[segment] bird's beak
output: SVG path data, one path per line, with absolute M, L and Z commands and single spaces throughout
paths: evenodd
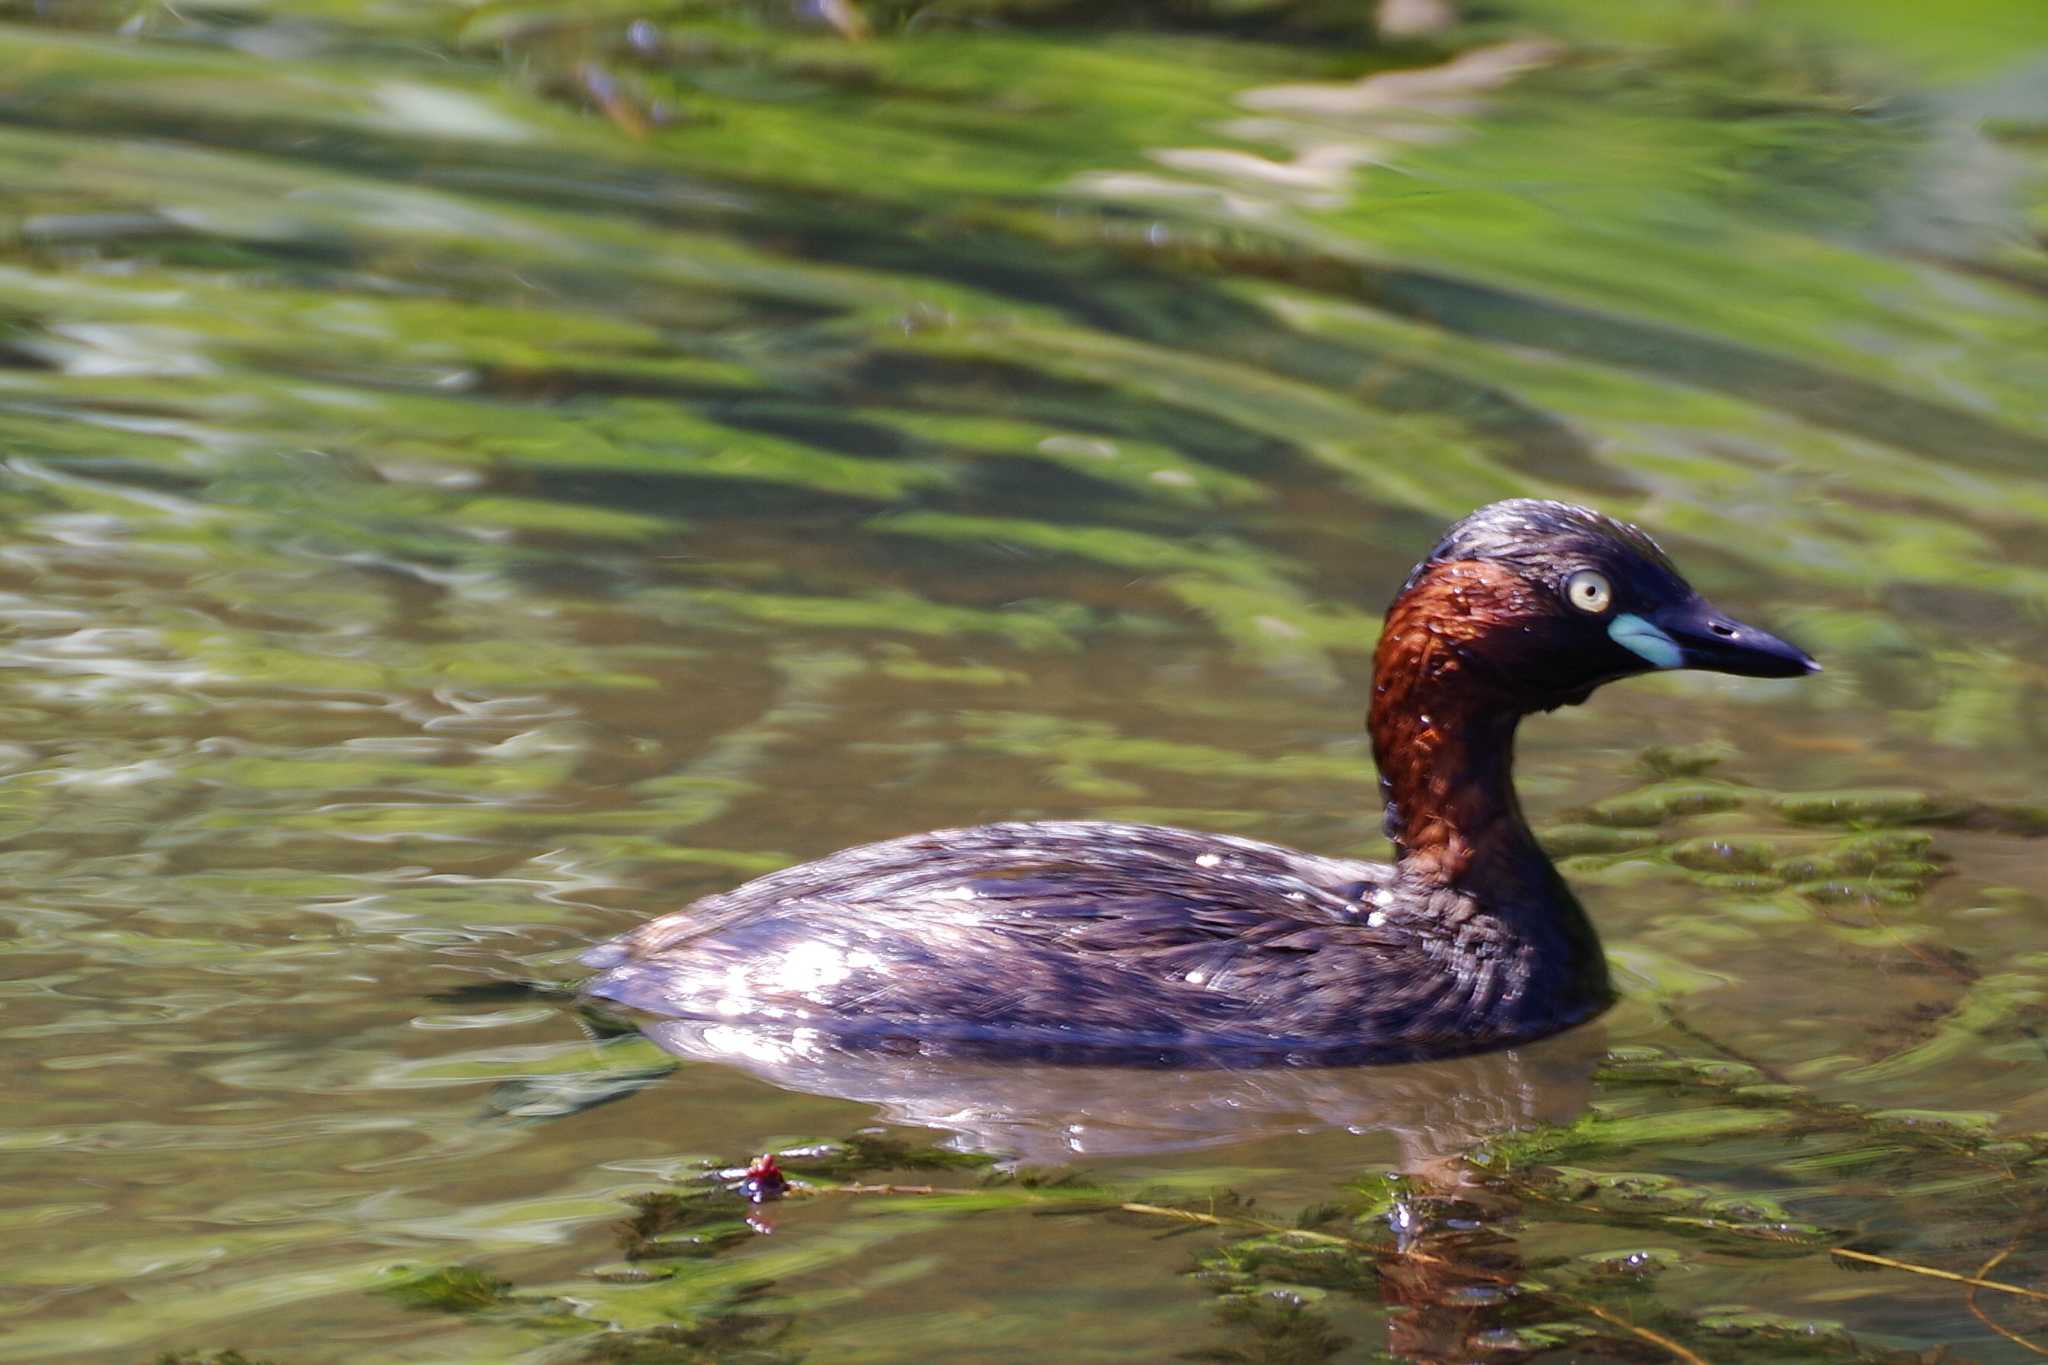
M 1820 665 L 1796 645 L 1724 615 L 1697 595 L 1645 615 L 1622 613 L 1609 626 L 1609 635 L 1618 643 L 1661 669 L 1689 668 L 1752 677 L 1796 677 L 1820 671 Z

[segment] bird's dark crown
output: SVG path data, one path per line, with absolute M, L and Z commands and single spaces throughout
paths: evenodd
M 1661 547 L 1642 529 L 1581 506 L 1542 499 L 1510 499 L 1483 506 L 1450 527 L 1403 583 L 1402 593 L 1409 591 L 1436 565 L 1460 561 L 1483 561 L 1503 564 L 1532 580 L 1550 581 L 1576 567 L 1595 566 L 1629 579 L 1649 598 L 1679 598 L 1690 592 L 1683 577 Z

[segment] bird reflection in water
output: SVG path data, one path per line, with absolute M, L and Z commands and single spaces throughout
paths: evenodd
M 679 1058 L 734 1066 L 786 1090 L 868 1103 L 890 1122 L 947 1132 L 952 1145 L 1027 1167 L 1217 1147 L 1320 1132 L 1386 1133 L 1395 1140 L 1407 1194 L 1394 1206 L 1378 1267 L 1379 1293 L 1392 1309 L 1387 1350 L 1404 1360 L 1449 1361 L 1499 1354 L 1503 1309 L 1522 1274 L 1518 1249 L 1503 1227 L 1518 1211 L 1518 1201 L 1463 1158 L 1490 1138 L 1535 1126 L 1569 1123 L 1584 1110 L 1607 1045 L 1597 1023 L 1521 1047 L 1432 1062 L 1359 1068 L 1161 1069 L 1079 1066 L 841 1046 L 814 1030 L 688 1020 L 642 1020 L 640 1031 Z

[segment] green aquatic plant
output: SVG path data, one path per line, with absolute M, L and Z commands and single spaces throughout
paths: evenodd
M 803 1351 L 783 1348 L 779 1343 L 791 1331 L 792 1319 L 786 1316 L 731 1313 L 715 1316 L 695 1326 L 658 1326 L 632 1331 L 607 1332 L 588 1341 L 574 1360 L 595 1365 L 795 1365 L 806 1358 Z
M 680 1193 L 656 1192 L 630 1196 L 627 1201 L 637 1212 L 620 1225 L 618 1236 L 621 1249 L 629 1263 L 686 1256 L 710 1256 L 746 1240 L 751 1234 L 728 1191 L 718 1186 Z
M 1315 1309 L 1311 1298 L 1295 1290 L 1273 1289 L 1257 1292 L 1224 1295 L 1219 1304 L 1216 1315 L 1232 1334 L 1247 1339 L 1243 1345 L 1197 1348 L 1177 1353 L 1184 1360 L 1253 1364 L 1307 1365 L 1338 1358 L 1353 1344 L 1352 1339 L 1335 1330 Z
M 1848 1105 L 1775 1080 L 1746 1062 L 1635 1046 L 1615 1052 L 1603 1074 L 1604 1109 L 1569 1125 L 1495 1136 L 1474 1151 L 1459 1176 L 1366 1173 L 1328 1199 L 1288 1215 L 1231 1192 L 1126 1191 L 1084 1178 L 988 1171 L 988 1160 L 876 1133 L 785 1149 L 778 1157 L 800 1179 L 785 1202 L 846 1217 L 1058 1216 L 1201 1235 L 1191 1273 L 1214 1294 L 1222 1345 L 1187 1344 L 1186 1359 L 1329 1359 L 1348 1343 L 1329 1315 L 1340 1302 L 1405 1304 L 1411 1316 L 1387 1319 L 1398 1333 L 1455 1330 L 1458 1340 L 1500 1349 L 1575 1343 L 1578 1349 L 1651 1347 L 1675 1359 L 1798 1358 L 1889 1362 L 1918 1357 L 1864 1344 L 1838 1322 L 1723 1301 L 1685 1307 L 1642 1297 L 1661 1277 L 1731 1250 L 1796 1268 L 1839 1260 L 1937 1276 L 1915 1260 L 1868 1251 L 1870 1229 L 1849 1230 L 1799 1215 L 1798 1204 L 1826 1193 L 1682 1178 L 1656 1169 L 1661 1157 L 1696 1166 L 1710 1149 L 1772 1138 L 1767 1150 L 1832 1150 L 1827 1162 L 1779 1162 L 1777 1178 L 1857 1162 L 1895 1168 L 1913 1152 L 1923 1173 L 1945 1164 L 1947 1178 L 1901 1191 L 1902 1199 L 2040 1200 L 2042 1138 L 1997 1137 L 1982 1120 Z M 424 1275 L 436 1306 L 505 1306 L 586 1338 L 587 1359 L 691 1359 L 720 1341 L 743 1351 L 805 1351 L 800 1286 L 748 1274 L 761 1240 L 739 1217 L 750 1206 L 712 1176 L 732 1162 L 711 1162 L 681 1185 L 631 1196 L 617 1235 L 628 1264 L 599 1271 L 573 1298 L 614 1305 L 590 1320 L 560 1320 L 549 1305 L 475 1271 Z M 688 1322 L 606 1328 L 633 1295 L 655 1294 Z M 1683 1106 L 1631 1117 L 1622 1113 L 1645 1092 L 1675 1091 Z M 931 1172 L 931 1183 L 903 1186 L 874 1179 L 898 1171 Z M 855 1254 L 856 1241 L 824 1254 Z
M 1862 825 L 1923 823 L 1951 819 L 1962 811 L 1961 803 L 1928 792 L 1909 789 L 1868 789 L 1849 791 L 1801 793 L 1780 797 L 1775 804 L 1778 811 L 1789 819 L 1802 823 Z
M 411 1309 L 451 1313 L 469 1313 L 506 1306 L 512 1299 L 513 1284 L 473 1267 L 460 1265 L 432 1268 L 401 1265 L 392 1268 L 390 1281 L 381 1290 Z
M 1688 780 L 1674 780 L 1651 784 L 1621 795 L 1606 798 L 1587 807 L 1584 813 L 1587 820 L 1598 825 L 1637 827 L 1660 825 L 1676 817 L 1732 810 L 1744 804 L 1749 793 L 1728 785 Z
M 777 1154 L 785 1167 L 794 1174 L 808 1178 L 845 1180 L 878 1172 L 983 1171 L 995 1164 L 995 1159 L 985 1154 L 962 1151 L 931 1143 L 916 1143 L 875 1131 L 852 1134 L 842 1141 L 813 1143 L 789 1149 Z

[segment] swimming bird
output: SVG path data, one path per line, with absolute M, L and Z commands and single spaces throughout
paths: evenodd
M 1375 654 L 1368 726 L 1397 858 L 1392 865 L 1318 855 L 1244 838 L 1146 824 L 1086 821 L 1005 822 L 925 833 L 847 849 L 702 899 L 587 952 L 587 996 L 671 1018 L 776 1026 L 842 1046 L 1134 1064 L 1352 1064 L 1452 1056 L 1533 1040 L 1594 1017 L 1612 1001 L 1606 963 L 1591 922 L 1528 828 L 1510 779 L 1515 731 L 1523 715 L 1582 702 L 1605 682 L 1681 667 L 1772 679 L 1818 671 L 1804 650 L 1722 614 L 1695 592 L 1649 535 L 1595 511 L 1559 502 L 1519 499 L 1490 504 L 1453 525 L 1413 570 L 1392 603 Z

